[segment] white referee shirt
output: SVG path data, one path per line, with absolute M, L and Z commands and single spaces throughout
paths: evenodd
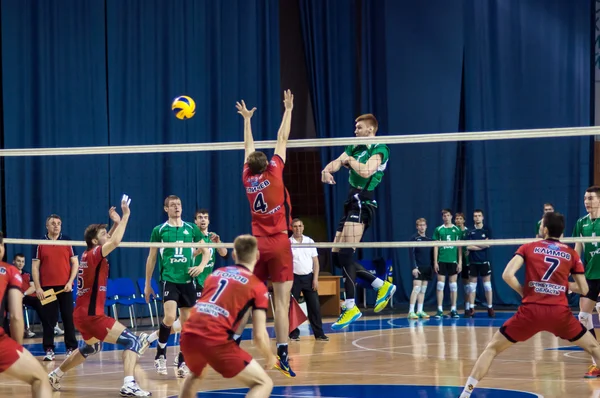
M 302 242 L 297 242 L 293 236 L 289 238 L 292 245 L 293 263 L 293 273 L 297 275 L 307 275 L 313 272 L 313 257 L 319 256 L 316 248 L 297 247 L 295 248 L 294 246 L 300 243 L 314 243 L 314 240 L 309 237 L 302 235 Z

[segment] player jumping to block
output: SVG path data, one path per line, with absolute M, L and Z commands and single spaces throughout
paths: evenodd
M 218 269 L 207 277 L 202 297 L 197 302 L 188 321 L 184 324 L 181 336 L 181 345 L 191 373 L 186 379 L 181 389 L 180 398 L 192 398 L 196 396 L 204 370 L 209 366 L 226 378 L 235 378 L 250 389 L 246 396 L 260 398 L 269 397 L 273 387 L 273 382 L 262 367 L 245 351 L 238 346 L 232 337 L 231 332 L 239 327 L 244 313 L 250 308 L 252 314 L 254 343 L 267 360 L 265 369 L 271 369 L 275 365 L 276 359 L 269 347 L 269 339 L 266 328 L 266 314 L 268 303 L 268 292 L 263 282 L 253 272 L 259 256 L 257 239 L 249 235 L 245 235 L 235 238 L 233 257 L 236 265 Z
M 567 296 L 568 290 L 584 295 L 588 293 L 588 285 L 585 278 L 583 264 L 575 250 L 559 241 L 564 229 L 564 216 L 558 213 L 553 212 L 543 215 L 541 230 L 545 239 L 521 246 L 507 266 L 503 274 L 504 281 L 523 298 L 522 303 L 514 316 L 507 320 L 494 336 L 478 359 L 459 398 L 469 398 L 477 384 L 487 373 L 494 358 L 515 343 L 526 341 L 539 332 L 546 331 L 577 345 L 593 356 L 596 361 L 600 361 L 600 345 L 593 335 L 587 331 L 587 328 L 574 317 L 569 307 Z M 525 283 L 522 287 L 515 274 L 525 264 Z M 569 275 L 573 276 L 575 282 L 569 282 Z
M 101 349 L 102 342 L 117 344 L 124 348 L 123 355 L 124 370 L 125 376 L 123 385 L 120 391 L 120 396 L 152 396 L 150 392 L 142 390 L 134 380 L 134 372 L 138 359 L 147 349 L 149 345 L 146 333 L 141 333 L 139 337 L 130 332 L 125 326 L 104 314 L 109 270 L 109 265 L 106 257 L 119 246 L 124 235 L 130 215 L 129 200 L 128 195 L 123 195 L 121 203 L 122 218 L 119 217 L 114 208 L 109 209 L 109 215 L 114 224 L 108 233 L 105 224 L 91 224 L 85 229 L 84 237 L 88 249 L 82 254 L 78 278 L 78 293 L 73 317 L 76 328 L 80 331 L 84 343 L 57 368 L 48 375 L 52 387 L 58 391 L 61 387 L 60 382 L 65 373 L 86 361 L 88 356 L 98 353 Z
M 332 174 L 336 172 L 343 166 L 350 169 L 349 178 L 350 188 L 347 199 L 344 204 L 344 214 L 341 219 L 335 236 L 334 243 L 338 242 L 355 243 L 360 242 L 365 231 L 373 220 L 377 204 L 374 196 L 374 191 L 381 181 L 389 159 L 389 149 L 386 145 L 378 144 L 363 145 L 359 141 L 356 145 L 349 145 L 337 159 L 329 163 L 322 171 L 322 182 L 328 184 L 336 184 Z M 344 328 L 361 317 L 362 313 L 355 304 L 356 286 L 356 276 L 360 277 L 369 283 L 378 292 L 374 310 L 377 314 L 385 308 L 396 290 L 396 286 L 387 281 L 380 280 L 353 260 L 354 248 L 332 248 L 332 262 L 334 266 L 343 269 L 345 277 L 345 289 L 346 297 L 344 309 L 338 320 L 332 325 L 332 329 L 337 330 Z M 372 114 L 366 114 L 356 118 L 355 134 L 358 139 L 362 137 L 374 137 L 378 128 L 378 122 Z
M 256 108 L 248 110 L 243 100 L 235 105 L 244 119 L 245 159 L 243 169 L 243 184 L 249 201 L 252 220 L 252 234 L 257 238 L 260 255 L 254 274 L 265 283 L 270 278 L 273 284 L 275 307 L 274 315 L 278 362 L 275 366 L 287 377 L 296 377 L 289 364 L 288 352 L 289 320 L 288 316 L 293 279 L 293 256 L 288 235 L 291 225 L 291 205 L 288 192 L 283 182 L 283 171 L 286 159 L 286 147 L 290 132 L 293 104 L 293 95 L 288 89 L 284 94 L 284 103 L 285 109 L 278 134 L 274 155 L 269 162 L 265 153 L 255 150 L 251 127 L 251 118 Z M 237 329 L 236 339 L 243 330 Z

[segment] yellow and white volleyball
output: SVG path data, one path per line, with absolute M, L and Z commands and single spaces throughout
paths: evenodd
M 191 97 L 187 96 L 177 96 L 173 101 L 172 105 L 172 109 L 176 117 L 183 120 L 188 119 L 194 116 L 196 106 L 194 101 Z

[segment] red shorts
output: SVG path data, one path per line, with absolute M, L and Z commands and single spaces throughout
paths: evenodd
M 84 341 L 87 341 L 93 338 L 103 341 L 116 322 L 114 318 L 104 315 L 88 316 L 90 315 L 79 316 L 74 312 L 73 321 L 75 326 L 81 334 Z
M 252 356 L 237 345 L 233 340 L 229 340 L 221 344 L 216 344 L 203 338 L 194 333 L 184 332 L 181 335 L 180 347 L 185 359 L 185 363 L 194 375 L 200 376 L 207 365 L 209 365 L 217 372 L 226 378 L 231 378 L 237 376 L 252 360 Z
M 4 372 L 12 366 L 20 357 L 19 353 L 23 351 L 23 347 L 4 333 L 0 337 L 0 373 Z
M 539 332 L 546 331 L 551 333 L 558 337 L 571 342 L 578 340 L 588 331 L 574 316 L 570 309 L 564 306 L 556 306 L 533 304 L 524 304 L 519 307 L 515 315 L 508 319 L 500 329 L 500 332 L 510 341 L 514 343 L 526 341 Z
M 280 282 L 293 281 L 293 259 L 290 240 L 285 233 L 279 233 L 278 234 L 261 237 L 256 237 L 258 244 L 258 248 L 260 255 L 258 262 L 255 267 L 254 273 L 261 281 L 266 282 L 270 278 L 272 282 Z

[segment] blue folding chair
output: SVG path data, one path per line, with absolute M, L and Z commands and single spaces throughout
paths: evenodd
M 393 283 L 393 271 L 392 260 L 386 260 L 384 269 L 377 270 L 376 264 L 371 260 L 362 260 L 358 262 L 369 272 L 374 275 L 378 278 L 388 282 Z M 363 288 L 363 304 L 366 309 L 367 306 L 367 289 L 371 289 L 371 284 L 359 277 L 357 277 L 357 284 Z M 393 308 L 393 295 L 390 300 L 390 307 Z
M 154 296 L 150 297 L 150 301 L 148 304 L 151 316 L 152 322 L 152 326 L 154 326 L 154 321 L 152 317 L 152 312 L 150 302 L 154 303 L 156 319 L 156 324 L 159 324 L 158 320 L 159 314 L 158 310 L 157 301 L 162 301 L 160 294 L 160 290 L 158 285 L 156 281 L 152 277 L 151 282 L 151 286 L 155 293 Z M 145 280 L 144 276 L 137 279 L 137 284 L 140 291 L 141 297 L 145 299 L 144 294 Z
M 108 312 L 110 316 L 110 310 L 111 308 L 113 312 L 113 316 L 117 321 L 118 319 L 117 311 L 116 308 L 116 302 L 114 298 L 115 294 L 115 288 L 113 280 L 109 279 L 108 278 L 107 285 L 107 298 L 104 306 L 109 308 Z
M 118 278 L 114 280 L 115 297 L 114 297 L 116 304 L 128 307 L 131 325 L 132 328 L 137 326 L 137 319 L 135 313 L 135 304 L 146 305 L 145 299 L 141 297 L 137 297 L 137 291 L 132 280 L 128 278 Z

